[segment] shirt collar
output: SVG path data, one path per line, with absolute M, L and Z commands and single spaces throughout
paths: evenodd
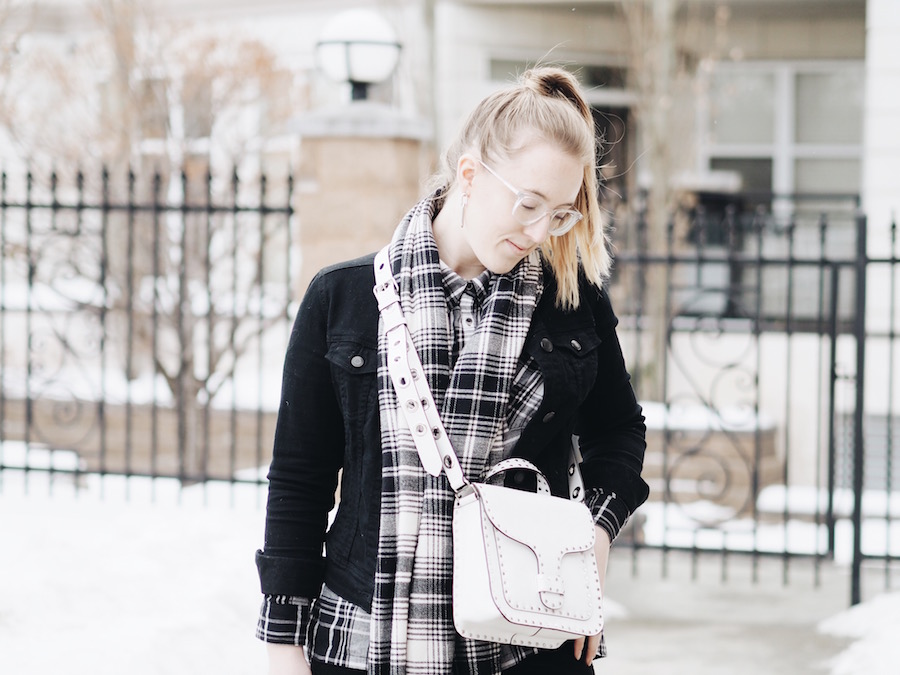
M 451 306 L 458 306 L 464 293 L 468 293 L 474 298 L 476 306 L 480 306 L 487 294 L 491 282 L 494 276 L 487 268 L 478 276 L 468 281 L 464 279 L 441 260 L 441 270 L 443 286 L 449 302 Z

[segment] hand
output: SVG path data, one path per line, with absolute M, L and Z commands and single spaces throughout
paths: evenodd
M 269 664 L 269 675 L 311 675 L 311 669 L 306 657 L 303 647 L 291 645 L 267 643 L 267 649 Z
M 578 637 L 574 642 L 574 650 L 575 658 L 583 660 L 588 664 L 591 663 L 599 648 L 602 633 L 592 636 Z
M 602 598 L 609 553 L 611 544 L 609 536 L 603 528 L 595 526 L 595 541 L 594 550 L 601 588 L 601 596 Z M 583 659 L 586 663 L 590 664 L 596 654 L 600 644 L 601 635 L 579 637 L 574 642 L 574 654 L 576 659 Z

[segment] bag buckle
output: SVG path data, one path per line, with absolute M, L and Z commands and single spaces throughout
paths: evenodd
M 564 597 L 564 584 L 562 578 L 557 575 L 538 574 L 537 581 L 539 596 L 542 603 L 547 607 L 554 610 L 562 608 Z

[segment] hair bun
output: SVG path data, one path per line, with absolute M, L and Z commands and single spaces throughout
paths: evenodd
M 585 119 L 590 119 L 590 110 L 580 91 L 580 86 L 575 76 L 563 68 L 548 66 L 542 66 L 529 69 L 523 73 L 521 80 L 523 85 L 541 95 L 553 98 L 562 98 L 571 103 Z

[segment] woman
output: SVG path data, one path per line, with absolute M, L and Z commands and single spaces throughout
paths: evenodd
M 611 542 L 649 491 L 640 476 L 645 445 L 643 417 L 632 390 L 615 331 L 616 320 L 602 285 L 610 265 L 597 199 L 596 146 L 592 116 L 575 79 L 564 70 L 544 67 L 526 72 L 516 86 L 489 96 L 477 106 L 446 156 L 439 187 L 411 210 L 395 231 L 389 253 L 404 313 L 447 432 L 468 478 L 477 480 L 487 468 L 508 455 L 528 458 L 543 471 L 556 495 L 567 495 L 567 458 L 573 434 L 578 434 L 587 502 L 597 526 L 595 552 L 602 583 Z M 257 634 L 269 644 L 271 673 L 574 673 L 592 673 L 591 661 L 603 650 L 601 635 L 587 635 L 552 651 L 465 640 L 454 631 L 451 610 L 451 522 L 453 495 L 444 475 L 432 478 L 422 469 L 385 366 L 386 345 L 374 296 L 373 255 L 324 269 L 312 282 L 299 309 L 285 360 L 283 390 L 271 467 L 264 551 L 256 554 L 264 598 Z M 341 469 L 341 500 L 332 526 L 325 531 Z

